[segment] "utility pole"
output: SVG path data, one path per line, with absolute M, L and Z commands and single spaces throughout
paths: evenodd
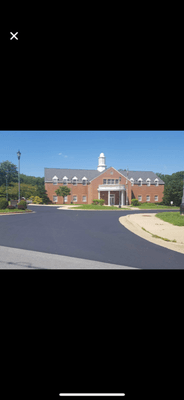
M 20 149 L 17 153 L 18 158 L 19 162 L 18 177 L 18 184 L 19 198 L 19 203 L 20 201 L 20 155 L 21 157 Z

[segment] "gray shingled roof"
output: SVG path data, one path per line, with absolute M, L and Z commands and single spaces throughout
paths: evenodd
M 142 184 L 146 184 L 146 181 L 148 178 L 151 179 L 151 184 L 156 183 L 153 181 L 157 178 L 159 180 L 159 184 L 164 184 L 164 180 L 163 182 L 154 172 L 150 171 L 128 171 L 128 179 L 134 178 L 134 184 L 138 184 L 138 179 L 141 178 L 143 179 Z M 120 169 L 119 172 L 121 172 L 126 178 L 127 176 L 127 171 L 123 170 Z
M 56 175 L 59 179 L 59 183 L 60 182 L 62 181 L 64 176 L 66 176 L 69 180 L 70 181 L 75 175 L 78 179 L 78 183 L 82 183 L 82 179 L 84 176 L 86 177 L 88 181 L 90 181 L 101 174 L 102 173 L 96 170 L 76 169 L 69 169 L 49 168 L 45 168 L 45 182 L 52 182 L 52 178 Z

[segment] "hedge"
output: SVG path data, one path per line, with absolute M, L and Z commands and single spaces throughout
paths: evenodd
M 94 199 L 92 204 L 97 205 L 103 205 L 105 201 L 104 199 Z

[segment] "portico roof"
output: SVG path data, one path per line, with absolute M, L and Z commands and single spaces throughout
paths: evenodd
M 99 185 L 98 189 L 96 190 L 101 191 L 119 191 L 126 190 L 124 185 L 111 185 L 113 184 L 109 185 L 105 184 L 103 185 Z

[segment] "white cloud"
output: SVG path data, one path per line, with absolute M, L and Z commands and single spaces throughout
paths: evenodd
M 66 155 L 63 157 L 67 158 L 69 156 Z
M 62 153 L 59 153 L 59 155 L 62 155 Z

